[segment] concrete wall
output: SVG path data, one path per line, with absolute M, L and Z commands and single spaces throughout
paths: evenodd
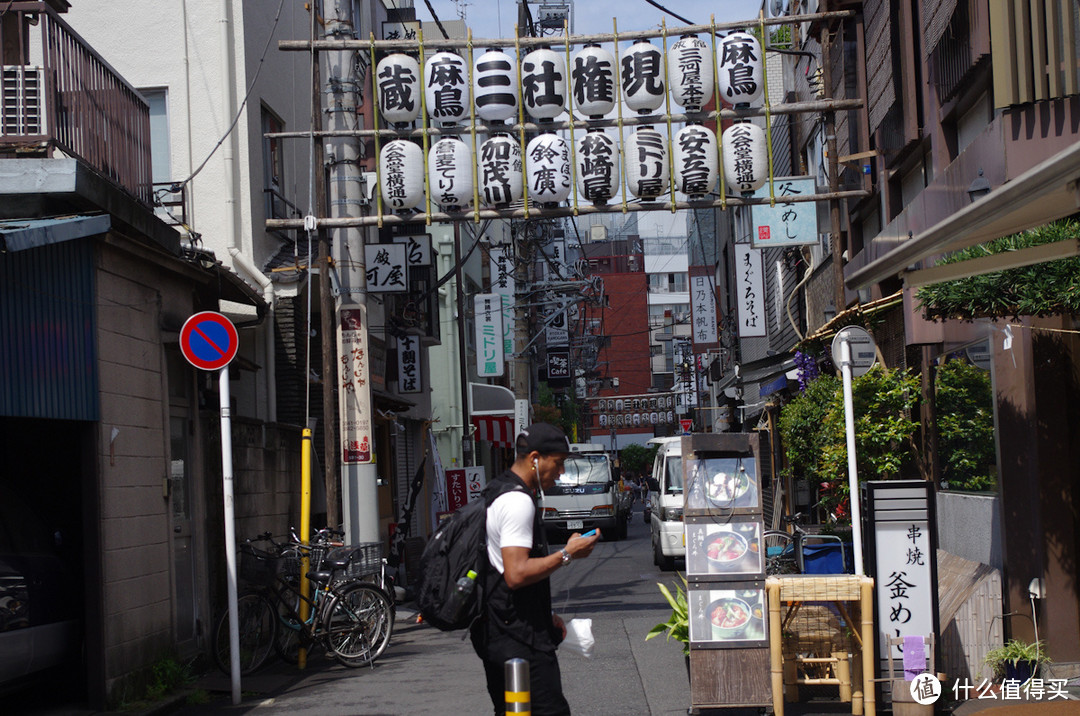
M 107 246 L 102 246 L 97 277 L 97 328 L 101 413 L 97 428 L 98 499 L 101 506 L 100 522 L 101 624 L 103 675 L 107 691 L 119 679 L 159 658 L 173 642 L 170 506 L 163 489 L 168 473 L 169 440 L 166 417 L 168 408 L 162 328 L 162 304 L 191 306 L 190 284 L 177 275 Z
M 941 491 L 937 493 L 938 546 L 949 553 L 1002 570 L 1003 566 L 1000 507 L 1000 497 L 995 494 Z

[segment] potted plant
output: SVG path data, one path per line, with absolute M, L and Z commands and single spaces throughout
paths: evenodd
M 662 634 L 666 634 L 668 640 L 674 639 L 682 643 L 682 650 L 689 675 L 689 655 L 690 649 L 689 626 L 689 607 L 686 593 L 681 585 L 675 584 L 676 590 L 674 596 L 667 586 L 662 583 L 658 583 L 658 587 L 672 609 L 671 615 L 667 621 L 655 625 L 646 636 L 647 640 Z M 687 584 L 686 579 L 680 575 L 683 585 Z
M 984 662 L 992 668 L 996 679 L 1013 679 L 1022 682 L 1026 682 L 1036 675 L 1040 664 L 1051 663 L 1051 659 L 1046 655 L 1045 644 L 1041 641 L 1029 643 L 1015 639 L 1011 639 L 1001 647 L 994 649 L 987 653 Z

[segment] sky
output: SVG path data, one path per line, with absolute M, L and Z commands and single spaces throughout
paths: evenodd
M 613 29 L 613 10 L 617 9 L 618 32 L 659 29 L 662 19 L 669 28 L 684 26 L 684 22 L 667 14 L 645 0 L 622 0 L 618 2 L 603 2 L 596 0 L 582 0 L 573 4 L 574 25 L 570 33 L 578 35 L 610 33 Z M 460 19 L 459 8 L 463 9 L 467 24 L 472 27 L 474 38 L 508 38 L 513 36 L 517 15 L 517 0 L 429 0 L 440 20 Z M 756 20 L 762 0 L 721 0 L 715 3 L 704 3 L 699 0 L 656 0 L 659 4 L 695 24 L 709 24 L 711 12 L 718 23 Z M 431 20 L 431 15 L 424 0 L 416 0 L 415 5 L 418 19 Z M 534 16 L 539 3 L 530 3 Z
M 685 26 L 685 22 L 664 12 L 645 0 L 618 0 L 614 3 L 595 0 L 581 0 L 573 4 L 574 24 L 571 35 L 609 34 L 613 32 L 612 9 L 617 9 L 618 33 L 659 29 L 663 20 L 668 29 Z M 464 11 L 467 26 L 471 27 L 474 40 L 482 38 L 513 38 L 517 16 L 517 0 L 429 0 L 440 21 L 461 19 L 460 11 Z M 755 21 L 761 8 L 761 0 L 721 0 L 715 3 L 704 3 L 699 0 L 656 0 L 660 5 L 694 24 Z M 686 235 L 686 220 L 683 212 L 647 211 L 638 214 L 640 235 L 645 236 Z M 424 0 L 415 0 L 417 19 L 431 22 L 432 17 Z M 534 18 L 539 3 L 530 3 Z

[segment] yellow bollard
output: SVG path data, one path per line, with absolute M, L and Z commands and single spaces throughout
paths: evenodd
M 529 666 L 526 660 L 519 658 L 514 658 L 506 661 L 504 666 L 505 696 L 506 713 L 518 716 L 531 714 L 531 697 L 529 675 Z
M 311 479 L 312 430 L 306 427 L 302 432 L 301 461 L 300 540 L 305 543 L 309 543 L 310 539 Z M 308 555 L 302 554 L 299 579 L 302 598 L 300 604 L 300 616 L 302 623 L 306 623 L 309 613 L 309 602 L 311 591 L 310 583 L 306 576 L 310 568 Z M 305 669 L 307 653 L 301 642 L 298 655 L 298 669 Z

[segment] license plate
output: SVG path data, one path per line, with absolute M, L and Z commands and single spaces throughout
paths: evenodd
M 578 530 L 583 529 L 584 525 L 582 520 L 567 520 L 567 530 Z

